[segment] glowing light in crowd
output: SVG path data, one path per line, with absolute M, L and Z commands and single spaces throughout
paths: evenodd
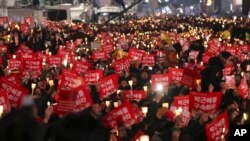
M 114 102 L 113 105 L 114 103 L 114 107 L 118 107 L 118 102 Z
M 212 0 L 207 0 L 207 6 L 211 6 L 212 4 Z
M 54 86 L 54 81 L 53 80 L 49 80 L 49 84 L 50 86 Z
M 247 113 L 244 113 L 243 115 L 243 119 L 246 120 L 248 119 L 248 117 Z
M 149 136 L 147 135 L 142 135 L 141 137 L 140 135 L 140 140 L 138 141 L 149 141 Z
M 197 85 L 200 85 L 201 81 L 201 79 L 197 79 L 196 82 Z
M 67 67 L 68 62 L 67 59 L 64 59 L 63 62 L 64 67 Z
M 147 86 L 144 86 L 143 89 L 146 93 L 148 88 Z
M 131 81 L 130 79 L 128 82 L 131 87 L 132 87 L 133 83 L 132 79 Z
M 110 105 L 110 101 L 108 100 L 106 100 L 105 103 L 108 108 Z
M 50 106 L 51 105 L 49 101 L 47 102 L 47 106 Z
M 183 110 L 182 109 L 180 106 L 175 112 L 176 117 L 177 116 L 181 115 Z
M 13 59 L 16 59 L 16 55 L 13 55 Z
M 3 112 L 4 108 L 3 110 L 3 105 L 0 105 L 0 118 L 2 116 Z
M 159 92 L 163 91 L 163 85 L 161 84 L 157 84 L 156 88 L 158 92 L 159 90 Z
M 142 112 L 144 113 L 145 117 L 148 111 L 148 107 L 142 107 Z
M 162 103 L 162 107 L 167 108 L 169 107 L 169 104 L 167 103 Z

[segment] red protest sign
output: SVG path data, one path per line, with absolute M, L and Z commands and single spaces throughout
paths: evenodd
M 231 75 L 231 74 L 233 70 L 233 65 L 230 65 L 226 66 L 223 70 L 223 75 L 226 76 Z
M 231 47 L 226 47 L 226 51 L 230 53 L 234 56 L 235 56 L 237 52 L 237 48 Z
M 25 24 L 21 24 L 19 27 L 21 28 L 19 30 L 24 33 L 27 33 L 29 30 L 29 26 Z
M 240 95 L 243 99 L 246 99 L 248 94 L 248 86 L 245 76 L 241 79 L 240 85 L 238 87 L 238 91 Z
M 27 54 L 33 55 L 33 50 L 29 48 L 29 47 L 24 44 L 21 44 L 16 52 L 17 53 L 29 53 Z M 20 56 L 22 57 L 23 55 L 23 54 Z
M 106 127 L 113 128 L 117 127 L 117 120 L 121 120 L 124 124 L 126 126 L 130 126 L 134 124 L 135 122 L 136 124 L 136 115 L 134 110 L 131 104 L 132 103 L 127 102 L 120 105 L 120 106 L 116 108 L 111 111 L 103 118 L 103 122 Z
M 240 51 L 241 49 L 242 53 L 248 53 L 250 49 L 250 46 L 247 44 L 242 45 L 240 47 Z
M 87 84 L 92 85 L 96 84 L 99 79 L 103 78 L 103 70 L 88 70 L 84 75 L 85 81 L 86 79 Z
M 8 59 L 8 68 L 9 70 L 22 69 L 23 65 L 22 67 L 22 63 L 21 60 L 14 59 L 10 59 L 9 61 Z
M 7 52 L 8 51 L 8 47 L 4 45 L 0 45 L 0 54 L 3 54 Z
M 9 101 L 8 96 L 6 92 L 0 89 L 0 105 L 4 106 L 3 107 L 3 113 L 8 112 L 11 110 L 11 106 Z
M 152 83 L 152 87 L 153 91 L 158 91 L 158 90 L 162 91 L 160 89 L 164 90 L 163 91 L 168 89 L 170 79 L 169 81 L 169 75 L 167 74 L 154 74 L 156 75 L 152 75 L 151 79 Z
M 28 24 L 30 24 L 32 21 L 32 17 L 30 16 L 28 16 L 24 18 L 24 22 Z
M 141 108 L 138 108 L 134 110 L 136 115 L 137 123 L 138 123 L 142 122 L 145 116 L 144 113 L 143 113 Z
M 6 80 L 2 79 L 0 85 L 1 83 L 0 87 L 6 92 L 7 92 L 8 98 L 12 106 L 16 107 L 20 107 L 21 105 L 22 99 L 28 92 L 27 90 L 20 86 L 13 84 L 13 83 Z
M 76 103 L 74 111 L 77 112 L 81 111 L 89 107 L 93 104 L 93 101 L 89 91 L 86 87 L 86 85 L 80 87 L 76 90 L 77 94 L 76 99 Z
M 53 65 L 60 66 L 61 66 L 63 61 L 63 57 L 59 55 L 54 55 L 56 56 L 48 56 L 46 61 L 48 65 L 53 66 Z
M 215 39 L 217 38 L 210 40 L 208 44 L 208 49 L 207 47 L 208 52 L 210 52 L 214 54 L 218 54 L 220 50 L 221 43 L 220 43 L 219 39 Z
M 124 101 L 136 101 L 138 102 L 143 99 L 146 98 L 146 94 L 144 90 L 124 90 L 122 93 L 122 97 Z
M 59 90 L 58 95 L 59 95 L 58 98 L 58 106 L 56 111 L 57 113 L 58 114 L 63 115 L 61 114 L 66 114 L 74 112 L 76 106 L 77 94 L 79 94 L 75 91 L 71 92 L 73 91 L 67 91 L 69 90 L 63 91 L 65 90 Z
M 176 110 L 179 108 L 189 110 L 190 104 L 190 96 L 188 95 L 186 96 L 176 96 L 175 95 L 174 100 L 171 106 L 170 110 L 174 112 Z
M 94 58 L 92 59 L 96 61 L 99 60 L 106 60 L 108 57 L 107 53 L 105 51 L 101 50 L 93 52 L 92 58 Z
M 211 122 L 206 125 L 205 128 L 207 139 L 207 141 L 216 141 L 220 140 L 220 139 L 223 134 L 226 135 L 229 131 L 229 125 L 227 112 L 224 112 Z
M 64 70 L 60 78 L 58 89 L 60 90 L 69 91 L 73 90 L 78 87 L 84 84 L 85 83 L 84 79 L 83 79 L 80 77 L 75 73 L 68 71 L 66 71 Z
M 184 109 L 181 114 L 180 116 L 181 116 L 183 123 L 184 126 L 187 126 L 191 118 L 191 113 L 188 111 L 190 110 Z
M 90 68 L 91 66 L 92 65 L 86 62 L 75 61 L 73 64 L 72 69 L 72 71 L 74 71 L 79 74 L 83 74 L 86 73 Z
M 168 72 L 169 74 L 169 76 L 172 81 L 181 82 L 183 74 L 183 69 L 175 68 L 170 67 Z
M 116 61 L 112 63 L 112 65 L 117 73 L 119 74 L 120 73 L 123 71 L 128 71 L 130 66 L 130 62 L 129 59 L 125 58 L 123 59 L 121 59 Z
M 0 25 L 3 24 L 7 24 L 8 22 L 8 17 L 7 16 L 4 16 L 0 17 Z
M 188 69 L 184 69 L 183 71 L 183 75 L 181 81 L 182 84 L 187 86 L 191 88 L 195 88 L 197 85 L 196 80 L 200 79 L 200 76 L 198 72 L 194 70 Z
M 142 57 L 147 53 L 145 51 L 139 50 L 135 48 L 130 48 L 128 54 L 129 58 L 131 58 L 133 60 L 140 62 L 142 61 Z
M 21 82 L 17 75 L 18 74 L 12 74 L 8 75 L 2 78 L 3 79 L 4 79 L 16 85 L 21 85 Z
M 42 71 L 43 67 L 42 66 L 42 59 L 24 59 L 23 61 L 23 65 L 24 69 L 36 71 Z
M 235 76 L 233 75 L 229 76 L 225 76 L 226 81 L 225 81 L 229 89 L 234 89 L 236 87 L 236 83 Z
M 100 79 L 98 83 L 99 83 L 100 94 L 100 98 L 102 99 L 112 94 L 117 91 L 118 87 L 118 76 L 117 74 L 113 74 L 108 76 L 107 76 Z
M 145 54 L 142 59 L 142 64 L 146 66 L 154 66 L 155 64 L 155 59 L 154 55 L 149 55 Z
M 214 55 L 214 54 L 209 52 L 205 52 L 202 57 L 202 62 L 206 64 L 208 64 L 210 57 L 211 59 Z
M 112 44 L 105 44 L 101 46 L 102 50 L 104 50 L 107 54 L 113 52 L 114 50 L 114 45 Z
M 220 92 L 207 93 L 197 92 L 191 92 L 190 95 L 190 109 L 191 109 L 204 112 L 208 112 L 208 113 L 217 111 L 219 108 L 222 96 L 222 93 Z
M 190 59 L 196 60 L 199 53 L 199 51 L 192 51 L 194 50 L 190 51 L 189 56 Z

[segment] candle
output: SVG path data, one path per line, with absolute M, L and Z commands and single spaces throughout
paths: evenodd
M 140 135 L 140 140 L 138 141 L 149 141 L 149 136 L 147 135 L 142 135 L 141 137 Z
M 201 79 L 197 79 L 196 82 L 197 85 L 200 85 L 201 81 Z
M 160 92 L 163 91 L 163 85 L 161 84 L 157 84 L 156 86 L 156 90 Z
M 13 59 L 16 59 L 16 55 L 13 55 Z
M 49 84 L 50 86 L 54 86 L 54 81 L 53 80 L 49 80 Z
M 35 89 L 36 85 L 35 83 L 32 83 L 31 86 L 32 89 Z
M 74 64 L 70 63 L 70 69 L 72 69 L 73 65 Z
M 144 113 L 145 117 L 148 111 L 148 107 L 142 107 L 142 112 Z
M 133 83 L 132 79 L 131 81 L 130 79 L 128 82 L 131 87 L 132 87 Z
M 49 101 L 48 100 L 47 105 L 49 107 L 51 105 Z
M 144 85 L 143 89 L 146 93 L 147 92 L 147 88 L 149 87 L 145 86 Z
M 169 104 L 167 103 L 162 103 L 162 107 L 167 108 L 169 107 Z
M 114 103 L 114 107 L 118 107 L 118 102 L 114 102 L 113 105 Z
M 2 117 L 3 111 L 4 110 L 3 105 L 0 105 L 0 117 Z
M 66 59 L 63 60 L 63 64 L 66 68 L 67 67 L 67 63 L 68 63 Z
M 110 105 L 110 101 L 108 100 L 106 100 L 105 103 L 108 108 Z
M 175 112 L 176 117 L 177 116 L 181 115 L 182 111 L 182 108 L 178 108 Z
M 117 94 L 119 94 L 121 91 L 122 90 L 117 90 Z

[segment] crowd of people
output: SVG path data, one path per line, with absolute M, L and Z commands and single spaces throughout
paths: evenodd
M 223 130 L 217 135 L 209 135 L 207 129 L 209 124 L 213 123 L 225 113 L 227 118 L 228 125 L 235 125 L 249 124 L 250 104 L 250 63 L 249 59 L 250 41 L 250 20 L 241 17 L 223 18 L 206 17 L 202 15 L 198 17 L 172 16 L 163 16 L 151 17 L 135 20 L 112 22 L 106 25 L 79 23 L 74 23 L 45 21 L 41 23 L 25 21 L 21 23 L 9 22 L 3 23 L 0 29 L 0 51 L 1 55 L 0 80 L 0 141 L 78 141 L 82 140 L 95 141 L 142 141 L 141 136 L 146 135 L 153 141 L 219 141 L 230 140 L 227 124 L 221 126 Z M 200 105 L 196 107 L 192 104 L 192 93 L 199 96 L 208 96 L 221 97 L 217 99 L 217 106 L 208 111 Z M 188 96 L 188 105 L 176 103 L 177 97 L 181 98 Z M 102 71 L 103 75 L 94 76 L 94 80 L 90 80 L 87 74 L 94 72 Z M 83 90 L 85 95 L 84 102 L 79 101 L 79 89 Z M 129 116 L 117 113 L 125 107 Z M 189 119 L 183 116 L 184 111 L 190 114 Z M 132 96 L 135 91 L 140 92 L 139 96 Z M 54 64 L 52 60 L 56 58 L 60 61 Z M 129 92 L 133 94 L 127 97 L 124 93 Z M 78 64 L 85 66 L 77 69 Z M 18 95 L 17 90 L 23 93 Z M 182 73 L 177 75 L 177 70 Z M 154 79 L 157 75 L 160 79 Z

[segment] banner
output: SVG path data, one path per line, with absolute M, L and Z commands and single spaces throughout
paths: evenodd
M 221 92 L 205 93 L 207 92 L 201 93 L 203 92 L 190 92 L 190 109 L 198 111 L 206 112 L 209 113 L 213 112 L 218 111 L 220 104 L 221 104 L 222 94 Z
M 121 59 L 116 61 L 112 63 L 112 65 L 114 68 L 117 74 L 118 73 L 119 74 L 123 71 L 128 71 L 130 66 L 130 62 L 129 59 L 125 58 L 123 59 Z
M 92 85 L 98 84 L 97 83 L 99 79 L 103 78 L 103 70 L 89 70 L 84 74 L 85 82 L 86 80 L 87 84 Z
M 106 44 L 101 46 L 102 50 L 106 52 L 108 54 L 114 51 L 114 45 L 109 43 L 110 44 Z
M 219 40 L 220 39 L 214 38 L 216 39 L 213 39 L 209 41 L 207 51 L 211 53 L 216 54 L 216 55 L 219 54 L 221 44 Z
M 179 108 L 183 109 L 184 110 L 189 110 L 190 104 L 190 96 L 188 95 L 186 96 L 175 96 L 172 104 L 171 105 L 170 110 L 174 112 L 176 110 Z
M 8 17 L 7 16 L 3 16 L 1 17 L 0 18 L 0 25 L 3 24 L 8 24 Z
M 141 50 L 139 50 L 135 48 L 130 48 L 128 54 L 129 58 L 131 58 L 131 59 L 139 62 L 140 64 L 142 60 L 142 58 L 145 54 L 146 56 L 146 52 Z
M 155 64 L 155 59 L 154 55 L 149 55 L 145 54 L 142 59 L 142 64 L 146 66 L 151 66 L 152 68 Z
M 58 102 L 57 111 L 56 109 L 57 114 L 62 115 L 74 112 L 74 111 L 76 107 L 77 95 L 78 93 L 76 91 L 60 90 L 59 89 L 58 96 Z
M 214 55 L 214 54 L 209 52 L 205 52 L 204 54 L 203 52 L 202 61 L 204 64 L 208 64 L 210 57 L 211 59 Z
M 169 67 L 168 74 L 169 74 L 169 78 L 173 81 L 179 82 L 180 83 L 182 79 L 183 73 L 183 69 Z
M 196 80 L 199 80 L 200 78 L 200 77 L 199 73 L 194 70 L 186 69 L 185 70 L 184 68 L 182 77 L 181 82 L 182 84 L 187 86 L 191 88 L 196 88 L 197 86 Z
M 76 90 L 77 94 L 76 99 L 76 103 L 74 111 L 76 112 L 80 112 L 80 111 L 84 110 L 89 107 L 92 106 L 93 102 L 92 98 L 89 91 L 86 87 L 86 85 L 84 85 L 80 87 Z
M 90 68 L 91 66 L 92 65 L 86 62 L 75 61 L 73 64 L 72 69 L 72 71 L 74 71 L 79 74 L 83 74 L 86 73 Z
M 166 91 L 168 89 L 170 80 L 169 79 L 169 75 L 167 74 L 156 74 L 151 76 L 152 86 L 152 90 L 154 91 L 158 91 L 160 87 L 162 87 L 162 91 Z
M 6 92 L 0 89 L 0 105 L 3 106 L 3 113 L 9 112 L 11 110 L 11 106 Z
M 241 49 L 242 53 L 248 53 L 250 49 L 250 46 L 247 44 L 242 45 L 240 47 L 240 51 Z
M 99 83 L 100 97 L 102 99 L 108 96 L 113 94 L 114 93 L 118 90 L 118 76 L 117 74 L 113 74 L 108 76 L 107 76 L 100 79 L 98 83 Z
M 61 66 L 62 66 L 63 61 L 63 57 L 59 55 L 55 55 L 53 56 L 47 56 L 47 57 L 46 61 L 49 66 L 54 66 L 54 65 L 58 67 Z
M 23 65 L 22 67 L 22 63 L 21 60 L 14 59 L 10 59 L 9 61 L 8 59 L 8 68 L 9 70 L 13 70 L 18 69 L 18 70 L 22 69 Z
M 28 24 L 31 24 L 32 20 L 32 17 L 30 16 L 28 16 L 24 18 L 24 22 Z
M 23 65 L 24 69 L 35 71 L 40 71 L 41 72 L 43 68 L 42 63 L 42 59 L 24 59 L 23 61 Z
M 21 32 L 26 33 L 28 32 L 30 28 L 29 27 L 28 25 L 24 24 L 20 24 L 19 29 Z
M 68 91 L 74 90 L 76 88 L 84 84 L 85 83 L 84 79 L 77 75 L 77 74 L 70 71 L 67 71 L 65 69 L 60 77 L 58 88 L 59 90 Z
M 11 82 L 7 81 L 3 79 L 0 82 L 0 88 L 1 88 L 7 93 L 8 97 L 8 98 L 10 102 L 13 107 L 20 107 L 21 105 L 22 99 L 28 92 L 29 91 L 20 86 L 16 85 Z
M 224 112 L 211 122 L 206 125 L 205 128 L 207 139 L 207 141 L 216 141 L 220 140 L 220 139 L 223 134 L 226 135 L 229 131 L 229 125 L 227 112 Z
M 238 91 L 240 95 L 243 99 L 246 99 L 248 95 L 248 86 L 245 76 L 242 77 L 244 78 L 242 78 L 239 86 L 238 87 Z
M 146 98 L 146 94 L 144 90 L 124 90 L 123 89 L 122 94 L 123 101 L 136 101 L 138 102 L 143 99 Z
M 17 74 L 12 74 L 8 75 L 0 79 L 4 79 L 16 85 L 17 85 L 21 86 L 21 82 L 20 79 L 19 79 Z

